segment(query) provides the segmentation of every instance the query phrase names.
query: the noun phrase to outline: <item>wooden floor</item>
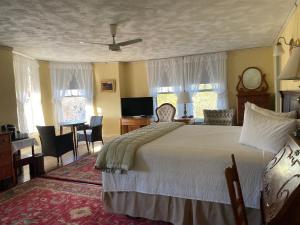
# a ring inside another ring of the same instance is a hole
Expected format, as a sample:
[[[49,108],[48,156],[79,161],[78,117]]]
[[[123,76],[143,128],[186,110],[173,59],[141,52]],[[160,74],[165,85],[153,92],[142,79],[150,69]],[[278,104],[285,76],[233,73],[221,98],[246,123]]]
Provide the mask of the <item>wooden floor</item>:
[[[57,163],[57,159],[54,157],[44,157],[44,165],[45,171],[46,173],[54,169],[58,168]],[[29,180],[30,180],[29,166],[24,166],[23,169],[23,173],[19,176],[18,177],[18,184],[25,182]],[[77,160],[87,155],[88,155],[87,147],[85,143],[86,142],[81,142],[80,144],[79,142],[78,152],[78,156]],[[63,161],[63,165],[66,165],[73,162],[74,161],[73,152],[71,151],[62,156]],[[94,147],[94,153],[95,153],[99,152],[103,146],[101,142],[95,142]],[[22,150],[22,154],[31,154],[31,148],[27,148],[27,149]],[[35,153],[37,153],[41,152],[41,150],[40,146],[36,146],[35,149]],[[110,138],[104,138],[104,143],[112,139]],[[92,154],[93,152],[92,145],[90,145],[90,154]]]

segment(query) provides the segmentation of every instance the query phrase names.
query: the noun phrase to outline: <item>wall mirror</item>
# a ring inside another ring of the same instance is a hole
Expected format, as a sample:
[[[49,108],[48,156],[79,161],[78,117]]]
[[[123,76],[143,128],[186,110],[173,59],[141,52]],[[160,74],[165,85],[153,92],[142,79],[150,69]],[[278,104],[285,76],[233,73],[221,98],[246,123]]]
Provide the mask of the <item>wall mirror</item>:
[[[243,86],[247,89],[252,90],[256,89],[260,87],[262,83],[262,73],[258,68],[254,67],[250,67],[246,69],[245,69],[242,75],[242,82]]]

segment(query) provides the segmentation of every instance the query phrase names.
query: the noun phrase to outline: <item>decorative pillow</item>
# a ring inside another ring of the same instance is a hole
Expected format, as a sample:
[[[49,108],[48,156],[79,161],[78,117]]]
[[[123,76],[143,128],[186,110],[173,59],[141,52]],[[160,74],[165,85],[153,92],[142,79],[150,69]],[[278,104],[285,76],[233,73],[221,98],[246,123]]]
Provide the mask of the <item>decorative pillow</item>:
[[[255,147],[259,149],[268,151],[276,153],[285,145],[289,134],[296,130],[296,119],[288,119],[284,118],[278,119],[274,117],[266,116],[251,109],[251,107],[248,103],[245,107],[244,121],[239,142],[239,143]]]
[[[250,105],[252,110],[253,110],[266,116],[273,116],[283,118],[287,118],[296,119],[297,117],[297,112],[295,111],[288,112],[282,113],[277,112],[263,108],[260,107],[252,103],[248,102],[244,104],[246,104]]]

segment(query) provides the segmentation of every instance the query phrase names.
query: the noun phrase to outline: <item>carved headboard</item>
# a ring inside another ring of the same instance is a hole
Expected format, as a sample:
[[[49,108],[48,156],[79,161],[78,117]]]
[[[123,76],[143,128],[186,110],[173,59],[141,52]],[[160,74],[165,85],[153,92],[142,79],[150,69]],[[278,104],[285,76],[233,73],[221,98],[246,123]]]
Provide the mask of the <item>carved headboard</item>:
[[[298,117],[299,119],[300,117],[300,91],[280,91],[280,92],[282,99],[282,112],[286,112],[295,111],[293,110],[297,111]]]
[[[290,137],[287,144],[274,158],[267,166],[264,173],[263,185],[264,183],[262,207],[264,214],[266,224],[271,225],[295,225],[300,224],[300,215],[299,217],[300,209],[300,150],[299,145],[300,141],[292,137]]]

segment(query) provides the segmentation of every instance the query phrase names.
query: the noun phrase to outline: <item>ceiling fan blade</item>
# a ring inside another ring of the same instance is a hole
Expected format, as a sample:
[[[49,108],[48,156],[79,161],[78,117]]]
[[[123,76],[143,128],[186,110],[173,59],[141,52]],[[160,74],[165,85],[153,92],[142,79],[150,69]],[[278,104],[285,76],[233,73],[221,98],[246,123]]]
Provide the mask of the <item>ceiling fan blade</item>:
[[[123,42],[117,43],[117,45],[121,46],[125,46],[133,44],[140,42],[142,42],[142,39],[140,38],[136,39]]]
[[[89,44],[102,45],[109,46],[110,44],[101,43],[95,42],[85,42],[81,41],[78,43],[83,44]]]

